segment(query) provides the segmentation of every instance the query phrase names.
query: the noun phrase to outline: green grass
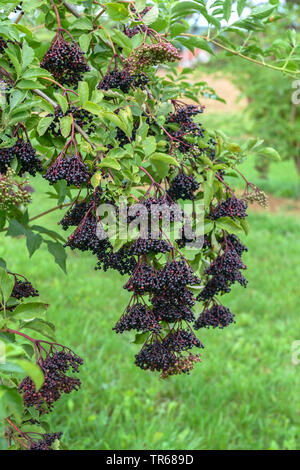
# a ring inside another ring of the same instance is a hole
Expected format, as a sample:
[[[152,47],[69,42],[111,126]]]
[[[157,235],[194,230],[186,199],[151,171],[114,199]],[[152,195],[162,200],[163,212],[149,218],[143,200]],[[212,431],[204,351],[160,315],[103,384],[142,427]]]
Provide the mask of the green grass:
[[[41,298],[51,304],[47,318],[57,324],[57,338],[71,347],[86,360],[81,372],[82,390],[65,397],[58,402],[53,413],[48,418],[53,431],[64,431],[64,442],[73,449],[300,449],[300,414],[299,395],[300,377],[299,368],[291,363],[291,344],[299,338],[299,323],[300,301],[299,297],[300,257],[299,233],[300,221],[289,217],[273,216],[266,214],[250,214],[251,231],[247,243],[250,251],[247,255],[249,288],[235,287],[230,295],[224,297],[224,303],[236,313],[236,324],[224,330],[208,330],[198,333],[205,346],[202,356],[203,362],[188,376],[174,377],[167,381],[160,381],[157,375],[142,371],[133,364],[138,347],[130,343],[130,338],[116,334],[110,330],[126,306],[128,295],[122,288],[124,281],[116,272],[102,273],[93,269],[95,262],[92,256],[70,252],[67,277],[62,273],[45,250],[39,250],[29,262],[24,239],[5,238],[0,247],[0,257],[6,258],[10,270],[25,274],[40,291]],[[34,197],[36,214],[47,207],[45,197],[37,193]],[[54,212],[43,220],[50,228],[55,226],[60,214]]]

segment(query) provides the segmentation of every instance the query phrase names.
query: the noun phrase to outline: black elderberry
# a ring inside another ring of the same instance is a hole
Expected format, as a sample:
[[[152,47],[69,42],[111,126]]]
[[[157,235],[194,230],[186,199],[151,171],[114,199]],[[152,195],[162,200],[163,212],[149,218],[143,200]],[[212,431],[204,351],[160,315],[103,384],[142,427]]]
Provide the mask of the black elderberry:
[[[11,148],[0,148],[0,172],[4,174],[6,174],[7,168],[10,167],[10,166],[12,159],[13,161],[14,155],[13,147]]]
[[[63,230],[67,230],[70,226],[78,226],[85,215],[88,209],[88,205],[86,201],[84,201],[77,203],[77,202],[69,209],[63,218],[59,223],[62,226]]]
[[[40,65],[51,73],[56,80],[63,85],[73,86],[77,87],[79,81],[81,81],[84,73],[90,70],[90,69],[85,60],[83,51],[79,47],[75,41],[68,42],[64,39],[62,31],[59,31],[52,42],[51,46],[44,56]]]
[[[146,292],[154,292],[159,290],[159,280],[157,275],[157,271],[150,265],[146,262],[142,260],[136,267],[132,275],[128,281],[124,286],[124,288],[131,292],[138,294],[142,294]]]
[[[124,69],[122,70],[114,69],[113,71],[105,73],[106,74],[96,88],[101,89],[106,91],[111,89],[118,88],[124,93],[128,93],[131,85],[133,81],[133,77],[131,75],[128,70]]]
[[[37,440],[32,438],[32,433],[28,432],[27,434],[26,432],[26,437],[30,444],[28,450],[33,450],[37,451],[42,450],[52,450],[52,445],[56,440],[60,440],[63,433],[62,432],[41,434],[41,438]],[[36,438],[36,435],[33,436]]]
[[[127,308],[124,313],[113,329],[118,333],[122,333],[125,331],[129,331],[133,329],[143,332],[151,331],[156,333],[160,332],[161,328],[154,315],[150,309],[145,305],[139,304],[137,303]]]
[[[221,305],[215,304],[209,309],[205,308],[204,310],[194,324],[194,329],[197,330],[201,328],[207,328],[211,327],[216,328],[216,327],[223,328],[234,322],[234,316],[229,309]]]
[[[60,180],[65,180],[68,186],[73,185],[80,188],[82,184],[87,182],[90,176],[90,174],[87,166],[78,155],[71,155],[65,158],[63,157],[58,157],[55,161],[47,170],[43,177],[48,180],[50,184],[53,184]]]
[[[30,175],[35,176],[37,172],[42,171],[42,164],[40,160],[36,155],[36,150],[32,146],[29,140],[25,141],[23,138],[19,138],[13,148],[13,151],[19,162],[21,166],[19,173],[21,176],[24,172],[28,172]]]
[[[177,175],[172,181],[170,187],[167,192],[168,196],[175,201],[179,199],[188,200],[194,200],[195,198],[194,192],[198,190],[200,185],[195,179],[192,175],[187,175],[181,170]]]
[[[243,200],[239,199],[234,196],[229,197],[224,201],[220,202],[210,213],[210,218],[214,220],[224,217],[231,217],[232,219],[239,218],[246,218],[247,216],[246,209],[247,211],[247,203]]]
[[[19,300],[23,298],[25,298],[39,296],[39,292],[35,289],[29,281],[23,281],[16,279],[15,282],[11,296]]]
[[[157,321],[165,321],[169,323],[175,322],[179,320],[184,320],[188,322],[191,322],[195,320],[195,317],[190,307],[186,305],[183,299],[174,297],[174,295],[172,299],[164,297],[163,295],[156,295],[151,300],[153,307],[153,313]]]
[[[80,387],[81,383],[79,379],[66,375],[66,372],[70,371],[77,374],[79,366],[83,364],[83,360],[71,351],[66,348],[62,350],[48,353],[45,359],[41,359],[39,363],[44,375],[44,383],[41,388],[37,391],[34,383],[30,377],[26,377],[19,385],[19,392],[23,394],[23,399],[25,407],[34,407],[38,410],[40,415],[51,412],[56,401],[60,398],[62,394],[70,394],[73,390],[77,391]]]
[[[151,252],[158,253],[165,253],[170,251],[171,247],[169,243],[168,243],[164,240],[147,238],[147,239],[142,238],[138,238],[138,239],[134,241],[130,248],[128,249],[128,253],[131,255],[143,255],[147,254]]]
[[[7,42],[4,38],[0,36],[0,54],[4,54],[3,53],[5,50],[7,46]]]
[[[162,371],[167,370],[175,365],[176,361],[176,356],[174,352],[169,350],[165,344],[158,340],[156,340],[152,343],[144,345],[139,353],[135,357],[135,364],[139,367],[144,370],[150,369],[152,371]]]
[[[194,347],[200,348],[204,348],[203,344],[200,341],[191,330],[188,330],[179,328],[176,330],[171,332],[164,338],[163,343],[169,351],[173,351],[178,353],[192,349]]]
[[[196,285],[201,283],[200,279],[194,274],[192,270],[183,259],[178,261],[174,260],[167,263],[158,273],[159,286],[164,286],[170,291],[176,292],[179,289],[181,289],[188,285]]]

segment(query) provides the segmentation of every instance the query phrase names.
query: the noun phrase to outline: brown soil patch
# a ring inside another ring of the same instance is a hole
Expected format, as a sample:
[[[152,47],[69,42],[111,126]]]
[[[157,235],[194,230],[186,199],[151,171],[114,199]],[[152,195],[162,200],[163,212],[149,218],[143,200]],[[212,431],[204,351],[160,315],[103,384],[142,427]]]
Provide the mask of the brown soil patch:
[[[226,103],[211,99],[201,99],[201,104],[206,105],[206,113],[210,114],[212,113],[242,111],[247,105],[247,98],[240,99],[240,91],[235,87],[231,81],[217,74],[211,75],[203,74],[199,71],[194,73],[193,81],[206,81],[208,85],[213,88],[218,96],[224,99]]]

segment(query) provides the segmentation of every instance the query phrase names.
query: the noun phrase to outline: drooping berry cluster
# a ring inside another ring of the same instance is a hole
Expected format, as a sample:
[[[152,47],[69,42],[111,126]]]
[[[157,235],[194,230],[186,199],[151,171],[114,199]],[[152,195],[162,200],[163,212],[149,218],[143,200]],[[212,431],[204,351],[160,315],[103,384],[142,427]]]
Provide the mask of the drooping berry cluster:
[[[16,179],[16,175],[15,171],[11,168],[7,168],[6,173],[4,174],[0,174],[0,209],[8,212],[21,205],[25,207],[31,202],[31,197],[29,183],[28,178]]]
[[[7,42],[4,38],[0,36],[0,54],[4,54],[3,53],[5,50],[7,46]]]
[[[42,164],[40,160],[36,155],[36,149],[33,148],[29,140],[24,140],[23,138],[19,138],[13,148],[14,153],[17,159],[20,164],[20,168],[19,173],[21,175],[26,172],[33,176],[38,172],[42,171]]]
[[[85,130],[85,131],[89,136],[94,132],[96,128],[96,124],[93,123],[93,115],[89,111],[79,108],[75,106],[70,106],[64,114],[60,107],[56,107],[55,110],[54,118],[47,131],[55,137],[61,136],[60,119],[66,116],[72,115],[76,124]],[[52,117],[54,116],[48,113],[47,117]]]
[[[7,168],[10,167],[12,161],[14,157],[14,154],[13,147],[11,148],[0,148],[0,171],[3,175],[4,174],[7,172]]]
[[[96,88],[101,89],[106,91],[111,89],[118,88],[124,93],[128,93],[130,88],[133,81],[133,77],[127,69],[120,70],[116,68],[113,71],[108,71]]]
[[[27,440],[28,440],[30,444],[28,450],[33,450],[37,451],[42,450],[42,451],[47,450],[52,450],[52,446],[56,440],[60,440],[63,433],[62,432],[59,432],[55,433],[48,433],[42,434],[40,439],[33,439],[33,437],[31,437],[32,433],[26,433]]]
[[[87,164],[84,163],[80,154],[73,154],[66,157],[60,155],[54,162],[47,170],[43,177],[48,180],[50,184],[53,184],[60,180],[65,180],[68,186],[73,185],[79,188],[82,184],[87,182],[90,176],[89,170]]]
[[[162,328],[156,319],[151,309],[146,306],[135,301],[134,305],[129,305],[126,309],[122,316],[113,329],[118,333],[122,333],[125,331],[129,331],[133,329],[140,332],[154,332],[158,334]]]
[[[148,67],[168,62],[173,62],[177,61],[181,59],[179,52],[171,43],[167,42],[157,42],[159,43],[143,44],[130,53],[126,61],[127,68],[133,73],[139,72]]]
[[[15,280],[15,284],[12,291],[11,296],[19,300],[23,298],[26,298],[39,296],[39,292],[32,285],[28,280],[22,281],[16,278]]]
[[[177,101],[173,100],[174,112],[169,115],[167,122],[171,129],[170,134],[172,138],[176,140],[180,152],[184,153],[191,152],[194,148],[198,149],[198,145],[195,144],[195,142],[190,142],[186,139],[189,137],[194,137],[203,138],[205,131],[200,123],[194,122],[193,117],[199,114],[203,113],[204,108],[200,106],[192,105],[187,105]],[[177,129],[173,129],[174,124],[177,124]]]
[[[195,179],[192,175],[187,175],[181,170],[172,181],[170,187],[167,192],[167,193],[174,201],[180,199],[187,200],[191,200],[195,199],[195,194],[193,193],[199,189],[200,185]]]
[[[229,196],[226,200],[221,202],[211,211],[210,215],[211,219],[215,220],[224,217],[230,217],[233,219],[239,218],[243,219],[247,217],[247,204],[244,200],[236,198],[235,196]]]
[[[142,24],[141,25],[137,25],[132,27],[128,26],[124,26],[124,34],[130,38],[131,38],[137,34],[139,33],[143,33],[146,31],[147,27],[146,25]],[[139,13],[137,19],[138,21],[145,16],[146,13],[151,10],[152,7],[146,7],[140,12]],[[136,13],[135,8],[133,8],[131,9],[132,13]]]
[[[245,288],[247,285],[247,281],[241,273],[241,270],[245,270],[247,268],[241,259],[242,253],[247,250],[234,235],[230,235],[229,237],[224,239],[223,244],[224,246],[222,255],[220,252],[209,268],[205,269],[205,273],[209,278],[202,292],[198,295],[197,300],[206,301],[211,299],[216,295],[230,292],[232,286],[236,281]]]
[[[23,396],[23,400],[26,407],[33,407],[37,409],[40,415],[51,412],[56,401],[60,398],[62,394],[70,394],[73,390],[77,391],[81,385],[81,380],[65,374],[69,371],[74,373],[78,372],[79,366],[83,364],[83,360],[69,349],[65,348],[57,350],[55,345],[51,345],[51,351],[47,353],[45,358],[41,358],[39,363],[44,375],[44,383],[40,389],[36,390],[35,385],[30,377],[26,377],[19,385],[19,391]],[[36,343],[41,348],[40,341]]]
[[[218,327],[222,329],[223,328],[234,322],[234,316],[229,309],[221,305],[215,304],[210,308],[205,308],[198,318],[194,324],[194,329],[197,330],[201,328],[207,328],[211,327],[216,328]]]
[[[78,83],[82,78],[84,73],[90,70],[90,69],[84,57],[84,54],[72,37],[69,43],[66,41],[61,30],[59,30],[53,40],[49,49],[46,53],[41,62],[40,66],[48,70],[59,83],[63,85],[67,85],[77,87]]]

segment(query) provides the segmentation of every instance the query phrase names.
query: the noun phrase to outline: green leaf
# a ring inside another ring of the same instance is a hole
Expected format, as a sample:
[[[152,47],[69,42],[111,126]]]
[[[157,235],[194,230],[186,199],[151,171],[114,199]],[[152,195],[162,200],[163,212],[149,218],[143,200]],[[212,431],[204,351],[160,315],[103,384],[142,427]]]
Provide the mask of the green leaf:
[[[66,138],[68,137],[71,131],[72,121],[72,117],[70,116],[65,116],[59,119],[60,123],[60,128],[62,136]]]
[[[40,318],[39,319],[35,319],[30,321],[24,322],[21,327],[21,329],[27,329],[35,331],[54,341],[56,340],[54,332],[55,328],[53,324]]]
[[[86,101],[82,107],[86,110],[92,113],[101,117],[103,116],[104,112],[103,108],[97,104],[90,101]]]
[[[44,375],[41,369],[38,365],[34,364],[29,361],[22,359],[16,359],[15,361],[31,379],[34,382],[36,390],[37,391],[40,389],[44,382]]]
[[[58,93],[54,93],[54,96],[60,107],[64,114],[68,109],[68,102],[66,98],[60,94]]]
[[[134,344],[144,344],[146,340],[149,335],[149,333],[147,332],[145,333],[137,334],[135,335],[135,339],[131,342]]]
[[[26,234],[26,241],[27,247],[29,254],[30,258],[34,253],[34,252],[38,250],[40,247],[43,241],[43,239],[39,234],[35,234],[29,230],[28,230]]]
[[[225,217],[221,218],[216,221],[216,225],[217,227],[226,231],[230,233],[233,233],[237,235],[240,235],[241,231],[243,230],[240,225],[229,217]]]
[[[152,155],[151,155],[149,159],[153,167],[157,172],[161,178],[163,178],[168,175],[170,165],[172,165],[178,167],[179,165],[176,159],[173,157],[167,154],[157,152]]]
[[[121,166],[118,160],[108,157],[107,157],[100,163],[99,167],[101,168],[105,167],[114,169],[119,171],[120,169],[121,171]]]
[[[22,303],[17,306],[10,314],[10,317],[18,318],[22,320],[33,319],[39,316],[40,315],[44,315],[48,309],[49,305],[41,302],[25,302],[27,303]]]
[[[21,396],[16,389],[7,387],[3,385],[0,385],[0,395],[1,401],[3,400],[9,411],[9,414],[13,414],[13,415],[17,422],[20,422],[22,417],[23,411],[23,401]]]
[[[2,268],[0,268],[0,284],[1,304],[5,304],[9,298],[12,292],[15,283],[14,276],[10,275]]]
[[[40,233],[46,234],[56,241],[59,240],[65,243],[65,239],[59,234],[56,232],[52,230],[50,230],[45,227],[37,225],[34,225],[30,227],[33,231],[37,231]]]
[[[75,20],[72,24],[72,29],[88,30],[92,30],[93,29],[93,25],[91,20],[88,18],[84,16],[82,16],[82,17]]]
[[[232,6],[232,0],[225,0],[223,4],[223,9],[224,19],[228,22],[230,18],[231,14]]]
[[[128,10],[124,4],[116,3],[106,3],[106,11],[108,15],[112,20],[116,21],[123,20],[127,19],[129,15]]]
[[[159,10],[157,5],[155,5],[151,7],[151,8],[143,17],[143,22],[147,25],[149,25],[155,22],[157,19],[159,15]]]
[[[31,89],[35,89],[46,88],[38,82],[34,80],[26,79],[19,81],[16,86],[17,88],[22,89],[27,89],[27,90]]]
[[[281,158],[279,154],[275,149],[270,147],[267,147],[259,151],[259,154],[269,158],[276,161],[281,161]]]
[[[177,38],[178,43],[179,42],[189,49],[193,52],[193,51],[195,47],[204,50],[213,55],[215,55],[215,53],[207,41],[201,38],[195,37],[191,37],[187,38],[183,37],[181,37]]]
[[[238,0],[237,3],[237,11],[239,16],[241,16],[242,13],[246,4],[246,0]]]
[[[157,144],[154,136],[149,136],[142,142],[143,148],[146,156],[148,156],[155,152]]]
[[[82,81],[78,83],[78,92],[81,106],[83,106],[85,103],[89,98],[89,87],[87,83]]]
[[[31,64],[34,58],[34,50],[30,47],[29,46],[25,40],[23,40],[22,45],[22,68],[23,70],[27,68],[29,64]]]
[[[91,35],[89,34],[82,34],[81,36],[80,34],[79,43],[80,47],[85,54],[88,51],[91,40]]]
[[[60,266],[62,270],[66,273],[66,259],[67,257],[66,252],[62,244],[58,242],[55,243],[50,241],[47,241],[48,250],[50,254],[52,254],[54,258],[56,263]]]
[[[40,119],[37,127],[37,131],[40,136],[44,135],[47,130],[52,122],[54,118],[55,117],[45,117]]]

